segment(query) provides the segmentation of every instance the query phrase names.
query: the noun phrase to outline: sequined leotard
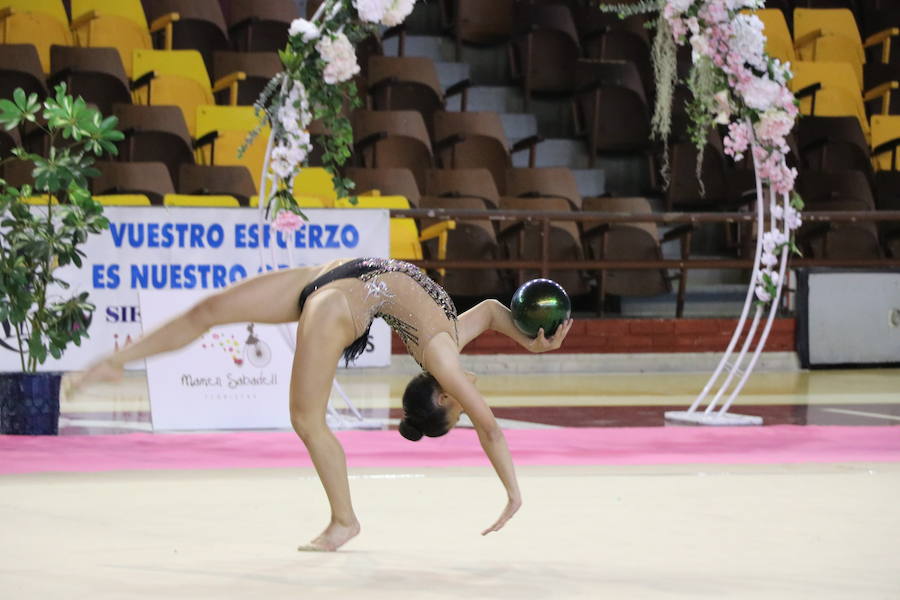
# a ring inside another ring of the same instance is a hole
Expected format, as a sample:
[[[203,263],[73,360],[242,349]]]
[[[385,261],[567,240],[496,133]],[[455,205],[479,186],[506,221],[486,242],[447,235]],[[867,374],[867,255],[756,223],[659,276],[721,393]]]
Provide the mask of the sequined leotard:
[[[372,321],[377,317],[382,317],[400,337],[415,360],[423,367],[423,355],[429,341],[437,334],[446,332],[458,343],[456,308],[448,294],[416,266],[406,262],[391,259],[362,258],[351,260],[319,276],[303,289],[299,301],[301,312],[306,301],[314,292],[325,287],[342,290],[349,303],[357,337],[354,342],[345,348],[343,355],[346,362],[354,361],[365,349]]]

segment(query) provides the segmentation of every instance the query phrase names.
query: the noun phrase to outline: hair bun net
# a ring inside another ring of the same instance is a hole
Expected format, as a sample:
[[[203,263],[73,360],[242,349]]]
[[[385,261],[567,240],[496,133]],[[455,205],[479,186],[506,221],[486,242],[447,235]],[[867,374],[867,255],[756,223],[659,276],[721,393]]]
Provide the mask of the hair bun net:
[[[410,424],[405,420],[402,420],[399,425],[399,433],[405,438],[411,441],[417,441],[421,439],[423,435],[423,432],[414,426]]]

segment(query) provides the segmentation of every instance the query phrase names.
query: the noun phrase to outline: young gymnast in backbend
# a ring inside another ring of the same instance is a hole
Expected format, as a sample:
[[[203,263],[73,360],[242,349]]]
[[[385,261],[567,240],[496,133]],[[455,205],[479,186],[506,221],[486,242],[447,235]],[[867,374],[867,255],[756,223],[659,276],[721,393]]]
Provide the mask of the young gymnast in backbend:
[[[483,448],[507,492],[508,501],[499,518],[481,534],[499,530],[520,509],[521,497],[511,457],[503,434],[486,402],[474,385],[475,377],[461,368],[459,350],[489,328],[504,334],[534,353],[559,349],[573,321],[566,321],[551,338],[546,338],[542,329],[534,340],[516,329],[508,309],[496,300],[486,300],[457,317],[455,307],[446,292],[413,264],[387,259],[367,258],[335,261],[323,265],[278,271],[248,279],[211,296],[135,343],[105,358],[88,370],[76,385],[118,378],[125,363],[184,347],[212,327],[236,322],[283,323],[298,321],[297,340],[290,385],[290,414],[292,426],[307,448],[330,503],[331,520],[324,532],[300,550],[334,551],[359,533],[360,526],[352,506],[345,457],[341,444],[326,425],[326,408],[339,358],[351,361],[363,353],[372,319],[380,316],[397,332],[423,371],[409,382],[403,396],[404,417],[400,424],[400,434],[414,442],[424,435],[435,437],[448,433],[464,411],[473,423]]]

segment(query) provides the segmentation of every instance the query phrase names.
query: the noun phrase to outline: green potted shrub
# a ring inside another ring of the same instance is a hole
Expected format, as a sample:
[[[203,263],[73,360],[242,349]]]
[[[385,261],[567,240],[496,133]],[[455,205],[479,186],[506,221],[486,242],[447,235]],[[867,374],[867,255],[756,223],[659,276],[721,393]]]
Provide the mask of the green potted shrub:
[[[49,356],[59,359],[70,343],[80,344],[87,331],[94,308],[85,292],[70,295],[68,283],[57,276],[57,268],[72,264],[80,268],[85,253],[78,248],[92,235],[109,227],[101,205],[92,199],[87,179],[100,173],[92,167],[96,156],[117,154],[115,142],[122,139],[115,117],[104,118],[80,98],[75,99],[68,95],[65,85],[58,85],[52,96],[41,102],[35,94],[28,96],[20,89],[15,90],[13,99],[0,99],[0,125],[9,131],[21,126],[20,131],[43,134],[44,153],[32,152],[19,145],[0,161],[0,165],[13,161],[32,162],[33,185],[15,187],[0,178],[0,322],[10,331],[20,359],[21,371],[0,373],[0,433],[33,434],[56,434],[58,426],[60,373],[36,372]]]

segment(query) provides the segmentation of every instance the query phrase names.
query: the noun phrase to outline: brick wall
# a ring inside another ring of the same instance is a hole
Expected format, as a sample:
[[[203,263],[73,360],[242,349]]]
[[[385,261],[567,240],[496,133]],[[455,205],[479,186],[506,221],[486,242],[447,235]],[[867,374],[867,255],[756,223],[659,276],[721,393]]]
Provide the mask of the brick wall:
[[[737,323],[737,319],[581,319],[575,321],[561,352],[574,353],[721,352],[725,349]],[[464,354],[515,354],[528,352],[503,335],[491,331],[485,333],[466,347]],[[775,319],[766,347],[767,351],[795,351],[795,320],[791,318]],[[393,353],[406,353],[403,345],[395,333],[392,348]]]

